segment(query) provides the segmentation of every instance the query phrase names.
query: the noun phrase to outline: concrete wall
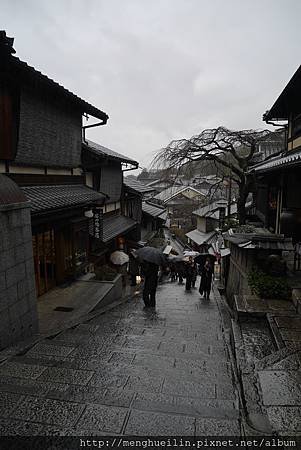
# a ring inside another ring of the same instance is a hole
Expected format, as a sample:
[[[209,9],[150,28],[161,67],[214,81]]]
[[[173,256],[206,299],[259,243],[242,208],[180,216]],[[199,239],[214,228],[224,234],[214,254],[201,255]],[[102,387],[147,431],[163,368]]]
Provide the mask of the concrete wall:
[[[35,281],[32,248],[32,239],[30,209],[26,204],[13,205],[0,205],[0,350],[20,340],[30,336],[38,331],[38,322],[36,301]]]

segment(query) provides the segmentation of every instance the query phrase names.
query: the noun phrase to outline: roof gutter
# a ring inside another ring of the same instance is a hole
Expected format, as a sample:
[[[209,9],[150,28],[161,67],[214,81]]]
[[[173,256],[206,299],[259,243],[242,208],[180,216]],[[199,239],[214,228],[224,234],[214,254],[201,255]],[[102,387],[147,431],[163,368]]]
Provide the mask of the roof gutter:
[[[86,139],[86,137],[85,130],[89,128],[94,128],[94,127],[106,125],[109,117],[106,115],[101,121],[90,125],[82,126],[82,138],[84,142],[88,145]],[[87,116],[86,116],[87,118],[89,117]]]

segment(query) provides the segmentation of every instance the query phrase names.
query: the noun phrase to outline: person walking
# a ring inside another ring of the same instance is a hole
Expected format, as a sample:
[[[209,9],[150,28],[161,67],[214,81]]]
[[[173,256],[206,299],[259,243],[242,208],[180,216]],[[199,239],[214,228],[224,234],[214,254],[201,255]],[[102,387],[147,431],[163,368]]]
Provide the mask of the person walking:
[[[159,266],[156,264],[144,261],[141,266],[141,273],[144,277],[143,298],[146,307],[156,307],[156,291],[158,283],[158,272]]]
[[[191,289],[194,272],[194,263],[192,257],[190,256],[188,261],[185,264],[185,271],[186,285],[185,287],[186,291],[190,291]]]
[[[176,272],[176,267],[174,263],[171,263],[170,266],[170,276],[171,282],[177,281],[176,280],[177,277]]]
[[[129,252],[129,272],[131,279],[131,286],[136,286],[137,282],[136,278],[139,274],[139,265],[138,258],[137,258],[132,249],[132,251]]]
[[[201,273],[201,280],[199,290],[201,297],[204,293],[204,298],[208,300],[210,299],[210,294],[212,282],[213,271],[209,260],[207,259]]]
[[[198,270],[197,265],[193,260],[192,267],[192,280],[191,285],[193,289],[195,289],[195,285],[197,278]]]
[[[183,284],[184,270],[184,263],[181,261],[180,261],[176,263],[176,270],[179,284]]]

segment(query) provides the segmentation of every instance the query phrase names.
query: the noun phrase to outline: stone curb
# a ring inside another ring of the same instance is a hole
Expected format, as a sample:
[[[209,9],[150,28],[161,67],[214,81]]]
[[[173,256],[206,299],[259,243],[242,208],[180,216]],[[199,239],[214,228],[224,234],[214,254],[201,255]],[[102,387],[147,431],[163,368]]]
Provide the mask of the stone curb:
[[[241,421],[244,432],[246,436],[271,435],[271,430],[270,425],[266,416],[261,414],[249,413],[246,406],[245,395],[244,389],[241,377],[243,371],[254,373],[254,368],[247,364],[245,357],[244,346],[239,324],[232,318],[231,321],[231,327],[228,331],[229,335],[228,350],[232,365],[233,375],[236,385],[239,397],[240,409],[242,413]],[[224,331],[226,331],[224,317],[220,305],[225,303],[228,310],[230,309],[228,304],[215,288],[215,294],[219,311],[221,315],[221,319]],[[253,386],[259,396],[260,397],[258,390],[258,386]],[[235,314],[231,310],[230,314],[235,318]]]

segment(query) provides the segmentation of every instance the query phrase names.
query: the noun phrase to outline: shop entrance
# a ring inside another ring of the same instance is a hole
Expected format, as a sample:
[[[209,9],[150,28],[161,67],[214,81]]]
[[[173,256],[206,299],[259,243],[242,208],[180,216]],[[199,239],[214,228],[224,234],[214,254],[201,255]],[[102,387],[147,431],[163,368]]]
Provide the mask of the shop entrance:
[[[56,285],[56,274],[55,253],[54,230],[50,229],[41,233],[35,234],[33,237],[33,252],[35,271],[36,286],[38,295],[39,296],[45,293]]]

